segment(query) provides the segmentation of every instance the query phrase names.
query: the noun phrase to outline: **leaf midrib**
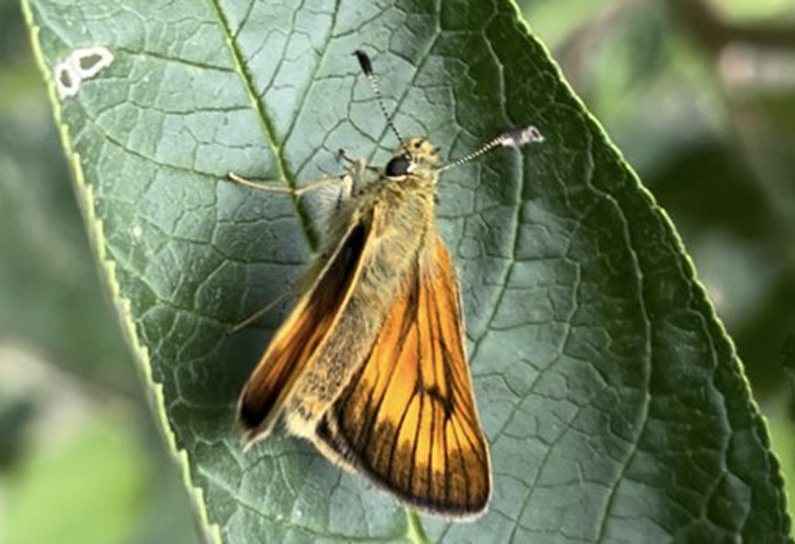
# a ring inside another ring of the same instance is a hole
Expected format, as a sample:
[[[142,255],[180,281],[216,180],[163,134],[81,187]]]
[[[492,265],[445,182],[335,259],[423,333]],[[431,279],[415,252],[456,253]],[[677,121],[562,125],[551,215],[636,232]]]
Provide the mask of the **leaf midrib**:
[[[245,67],[243,55],[235,40],[230,28],[229,23],[220,5],[218,0],[210,0],[231,53],[235,71],[239,74],[263,129],[263,133],[274,157],[279,178],[289,187],[293,190],[297,188],[294,176],[287,166],[287,162],[283,152],[283,144],[278,142],[275,129],[261,97],[256,93],[251,75]],[[310,226],[311,222],[308,215],[300,205],[298,197],[290,194],[302,233],[308,246],[313,249],[318,245]]]

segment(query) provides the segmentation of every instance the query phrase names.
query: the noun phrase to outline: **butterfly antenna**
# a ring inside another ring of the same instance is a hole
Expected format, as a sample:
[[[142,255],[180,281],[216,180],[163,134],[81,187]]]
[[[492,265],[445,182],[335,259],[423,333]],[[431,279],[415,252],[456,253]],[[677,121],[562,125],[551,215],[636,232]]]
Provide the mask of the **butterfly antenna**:
[[[441,173],[471,161],[487,153],[498,146],[507,147],[511,147],[517,149],[527,144],[534,143],[539,143],[544,141],[544,137],[538,129],[534,126],[530,126],[522,129],[515,129],[509,130],[485,144],[479,149],[440,168],[436,172]]]
[[[374,73],[371,60],[367,54],[360,50],[354,51],[362,70],[366,76],[375,95],[380,108],[386,120],[387,124],[393,132],[402,145],[405,146],[405,143],[393,122],[384,104],[378,80]]]

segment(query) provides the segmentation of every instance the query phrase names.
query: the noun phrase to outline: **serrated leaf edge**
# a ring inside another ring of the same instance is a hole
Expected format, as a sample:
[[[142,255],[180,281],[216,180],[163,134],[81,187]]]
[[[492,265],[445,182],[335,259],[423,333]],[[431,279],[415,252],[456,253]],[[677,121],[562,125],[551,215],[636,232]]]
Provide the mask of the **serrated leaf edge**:
[[[790,498],[781,469],[782,464],[778,455],[772,448],[770,441],[770,429],[766,418],[755,399],[741,359],[738,354],[734,341],[727,331],[723,322],[720,318],[704,284],[699,278],[695,264],[686,249],[684,243],[668,213],[657,202],[653,194],[641,183],[639,175],[626,159],[621,151],[609,137],[604,127],[569,84],[560,67],[545,44],[534,38],[529,24],[525,18],[517,0],[508,0],[515,10],[516,18],[526,35],[538,45],[554,67],[558,80],[577,104],[584,115],[598,131],[603,141],[616,155],[617,159],[627,170],[629,174],[628,179],[647,201],[652,212],[656,214],[674,243],[677,251],[682,259],[682,271],[694,290],[693,295],[701,298],[705,304],[707,312],[702,316],[716,324],[722,340],[728,341],[730,354],[730,371],[744,384],[745,402],[755,419],[756,426],[755,430],[762,433],[770,461],[781,484],[778,489],[783,496],[785,505],[790,505]],[[784,515],[791,528],[790,540],[792,543],[792,518],[789,508],[784,508]]]
[[[174,434],[167,419],[163,386],[153,380],[151,363],[147,348],[142,344],[136,331],[132,316],[130,300],[122,296],[116,273],[116,263],[108,257],[104,243],[105,236],[102,221],[96,215],[93,205],[93,187],[86,183],[79,154],[74,152],[67,125],[62,120],[61,105],[57,97],[55,84],[44,59],[39,38],[40,29],[35,23],[29,0],[21,0],[22,12],[30,34],[31,45],[35,60],[44,80],[48,97],[52,107],[55,124],[60,136],[61,142],[73,174],[73,185],[76,197],[91,243],[91,247],[108,295],[115,308],[124,335],[141,372],[150,406],[156,417],[161,434],[168,446],[172,459],[178,465],[204,540],[208,542],[222,543],[220,527],[209,520],[203,489],[194,483],[190,473],[187,450],[178,448]]]

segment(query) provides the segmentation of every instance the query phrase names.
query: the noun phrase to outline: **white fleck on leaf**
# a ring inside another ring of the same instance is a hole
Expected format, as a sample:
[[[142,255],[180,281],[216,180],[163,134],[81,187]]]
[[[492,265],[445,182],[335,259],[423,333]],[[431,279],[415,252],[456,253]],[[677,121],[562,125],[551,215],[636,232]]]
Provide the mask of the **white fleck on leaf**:
[[[54,68],[54,78],[58,94],[61,99],[75,96],[78,92],[83,81],[92,78],[113,62],[113,55],[107,48],[99,46],[77,49],[65,60],[57,64]]]

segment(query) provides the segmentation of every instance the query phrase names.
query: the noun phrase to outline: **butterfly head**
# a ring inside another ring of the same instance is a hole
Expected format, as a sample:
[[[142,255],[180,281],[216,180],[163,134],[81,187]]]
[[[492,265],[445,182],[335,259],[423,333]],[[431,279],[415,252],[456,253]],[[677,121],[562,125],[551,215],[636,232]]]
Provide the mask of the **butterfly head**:
[[[421,137],[414,137],[409,139],[397,149],[395,153],[385,167],[384,174],[390,178],[399,178],[411,174],[420,175],[433,173],[437,168],[439,161],[439,153],[440,149],[433,146],[427,138]]]
[[[444,172],[469,162],[499,146],[517,149],[527,144],[544,141],[544,137],[536,127],[530,126],[508,130],[485,144],[477,150],[465,156],[444,165],[439,164],[439,148],[434,147],[426,137],[416,137],[404,140],[394,123],[384,104],[378,81],[374,73],[370,58],[362,51],[357,50],[355,54],[364,73],[367,77],[389,127],[401,144],[384,169],[384,175],[391,179],[399,179],[409,175],[424,177],[430,176],[434,181]]]

